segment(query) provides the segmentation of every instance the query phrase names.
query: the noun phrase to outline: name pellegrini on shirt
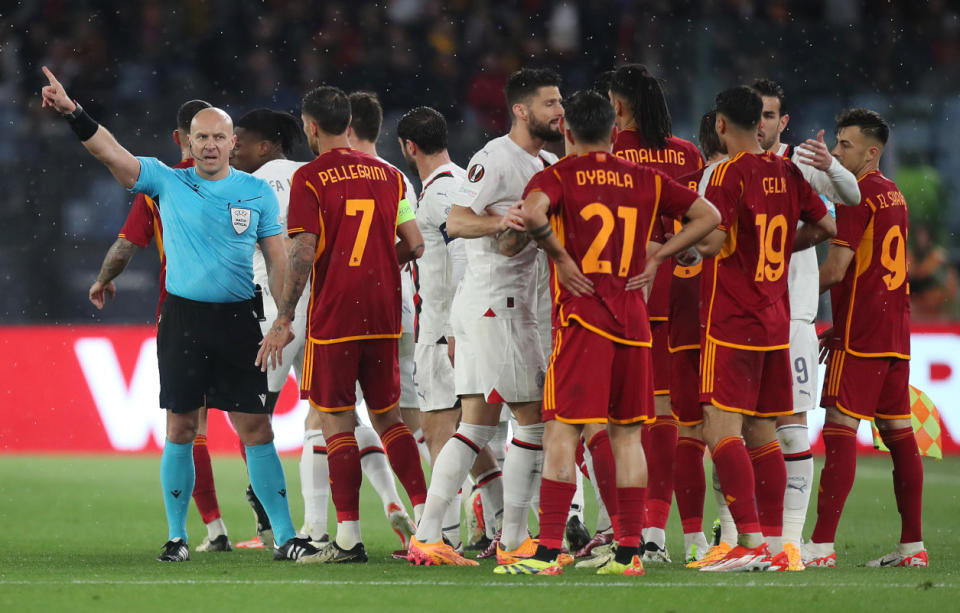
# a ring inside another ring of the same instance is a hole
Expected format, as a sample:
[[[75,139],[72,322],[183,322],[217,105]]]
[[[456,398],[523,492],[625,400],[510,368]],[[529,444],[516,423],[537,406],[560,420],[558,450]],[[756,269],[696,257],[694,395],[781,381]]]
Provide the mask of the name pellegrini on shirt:
[[[341,181],[363,179],[384,181],[388,180],[385,170],[380,167],[363,164],[349,164],[318,171],[317,173],[322,185],[336,183]]]

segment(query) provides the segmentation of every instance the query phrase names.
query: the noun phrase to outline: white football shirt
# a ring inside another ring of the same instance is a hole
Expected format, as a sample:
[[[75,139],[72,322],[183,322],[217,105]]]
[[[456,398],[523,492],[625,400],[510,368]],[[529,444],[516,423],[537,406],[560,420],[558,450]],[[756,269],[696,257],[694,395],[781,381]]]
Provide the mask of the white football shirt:
[[[279,205],[279,216],[278,220],[283,230],[282,236],[286,238],[290,188],[292,177],[296,170],[306,163],[285,159],[276,159],[267,162],[251,174],[256,177],[263,179],[272,187],[276,194]],[[254,250],[253,262],[254,282],[262,287],[266,297],[270,295],[266,265],[262,251],[258,248]],[[309,295],[309,290],[304,290],[297,308],[299,313],[301,305]]]
[[[494,235],[465,240],[466,270],[457,301],[459,312],[468,317],[481,317],[490,310],[498,317],[521,317],[536,321],[537,301],[537,245],[532,241],[517,255],[510,257],[500,255]],[[472,157],[467,170],[467,180],[463,182],[454,204],[470,208],[478,215],[503,214],[520,199],[527,184],[534,174],[557,161],[556,155],[543,151],[536,155],[531,155],[514,142],[508,134],[494,139]]]
[[[440,339],[453,334],[449,320],[451,303],[464,272],[466,258],[463,239],[451,239],[446,233],[446,222],[448,214],[466,176],[466,171],[455,164],[449,163],[437,168],[424,180],[417,211],[416,220],[424,239],[425,248],[423,256],[416,262],[418,274],[420,305],[418,343],[434,343]]]

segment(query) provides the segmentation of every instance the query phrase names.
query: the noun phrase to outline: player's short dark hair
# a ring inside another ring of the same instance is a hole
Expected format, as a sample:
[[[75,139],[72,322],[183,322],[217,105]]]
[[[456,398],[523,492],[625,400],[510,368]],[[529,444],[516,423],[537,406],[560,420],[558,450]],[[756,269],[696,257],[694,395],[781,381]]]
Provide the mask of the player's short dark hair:
[[[351,106],[346,94],[339,88],[332,86],[320,86],[306,93],[302,101],[302,113],[315,121],[323,132],[330,135],[339,135],[345,132],[351,120]]]
[[[784,91],[780,84],[772,80],[764,78],[760,78],[753,82],[752,86],[761,96],[768,97],[775,97],[779,100],[780,106],[779,112],[781,116],[787,114],[787,110],[786,99]]]
[[[605,141],[610,135],[611,130],[615,122],[615,114],[608,98],[593,90],[582,90],[574,93],[564,103],[564,118],[565,124],[571,131],[577,140],[587,143],[597,143]]]
[[[196,99],[185,102],[181,105],[177,114],[177,129],[189,134],[193,117],[200,111],[207,108],[212,108],[211,104],[203,100]]]
[[[875,111],[864,108],[853,108],[842,111],[836,118],[836,129],[838,132],[841,128],[855,126],[859,127],[862,133],[876,140],[885,145],[889,137],[890,125],[880,114]]]
[[[607,70],[598,74],[594,80],[593,87],[594,90],[606,96],[607,96],[610,90],[610,86],[615,72],[614,70]]]
[[[548,69],[523,68],[515,72],[508,77],[504,90],[506,102],[508,109],[512,108],[515,103],[527,103],[532,96],[536,94],[537,90],[542,87],[561,87],[561,78],[557,73]]]
[[[609,87],[612,93],[627,101],[636,123],[644,145],[663,149],[667,144],[667,139],[672,133],[672,122],[660,80],[652,76],[643,64],[627,64],[615,69]]]
[[[401,117],[397,125],[397,136],[402,140],[409,140],[416,144],[425,154],[434,154],[445,150],[447,146],[447,125],[444,116],[432,107],[421,106],[410,110]]]
[[[237,121],[236,126],[257,134],[264,140],[280,145],[285,156],[291,155],[295,145],[301,140],[303,133],[299,121],[290,114],[262,108],[248,112]]]
[[[763,103],[760,95],[755,89],[745,86],[738,86],[721,91],[716,98],[716,112],[725,117],[735,125],[746,130],[755,128],[761,119]]]
[[[716,131],[716,110],[710,110],[702,116],[699,129],[699,137],[700,147],[704,157],[708,160],[715,155],[721,153],[725,153],[723,145]]]
[[[359,138],[372,142],[376,142],[379,136],[383,119],[383,109],[376,93],[364,91],[358,91],[350,94],[349,99],[352,117],[350,125]]]

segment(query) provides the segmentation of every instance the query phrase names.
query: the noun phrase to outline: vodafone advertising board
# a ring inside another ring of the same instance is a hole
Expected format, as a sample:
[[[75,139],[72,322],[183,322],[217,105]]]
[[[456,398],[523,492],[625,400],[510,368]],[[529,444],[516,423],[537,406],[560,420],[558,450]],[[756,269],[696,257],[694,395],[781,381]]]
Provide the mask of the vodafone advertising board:
[[[158,406],[159,384],[157,370],[155,330],[152,326],[89,326],[34,326],[0,327],[0,347],[5,365],[0,371],[2,398],[2,419],[0,423],[0,453],[63,452],[155,452],[163,448],[165,413]],[[912,338],[911,383],[928,394],[940,410],[943,421],[944,453],[960,455],[960,348],[960,325],[942,326],[915,326]],[[309,409],[307,402],[300,400],[296,382],[291,374],[278,402],[273,421],[277,447],[282,452],[298,452],[302,443],[304,419]],[[208,445],[212,451],[233,452],[238,448],[237,438],[225,413],[211,410],[208,420]],[[811,440],[818,441],[824,412],[817,410],[810,415]],[[858,436],[862,445],[870,446],[869,429],[863,424]],[[821,365],[819,381],[823,382],[823,369]]]

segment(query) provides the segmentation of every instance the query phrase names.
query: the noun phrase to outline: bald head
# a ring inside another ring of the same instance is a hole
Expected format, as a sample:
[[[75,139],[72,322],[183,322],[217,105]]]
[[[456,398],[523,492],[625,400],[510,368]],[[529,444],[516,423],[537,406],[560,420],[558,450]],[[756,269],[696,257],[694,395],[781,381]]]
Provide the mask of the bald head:
[[[212,180],[218,180],[229,175],[229,158],[236,142],[233,123],[231,116],[221,109],[212,107],[201,110],[195,114],[191,122],[191,129],[189,137],[191,154],[195,160],[197,172],[201,177]]]

